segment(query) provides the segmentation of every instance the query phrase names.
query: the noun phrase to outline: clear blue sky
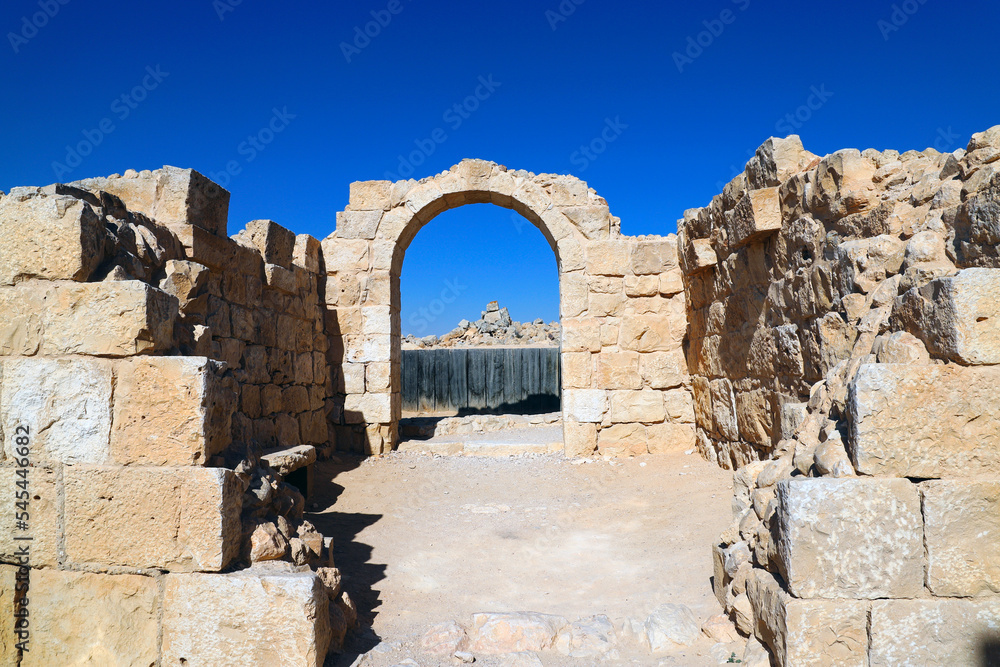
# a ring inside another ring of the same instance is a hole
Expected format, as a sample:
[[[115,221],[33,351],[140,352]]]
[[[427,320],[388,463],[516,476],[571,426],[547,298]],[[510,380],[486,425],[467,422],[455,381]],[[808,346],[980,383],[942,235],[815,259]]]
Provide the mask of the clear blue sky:
[[[505,3],[386,0],[347,3],[265,2],[261,0],[182,0],[166,3],[6,0],[0,10],[0,79],[4,93],[0,190],[172,164],[219,176],[231,162],[239,173],[222,179],[232,194],[230,234],[253,218],[271,218],[298,232],[325,237],[347,201],[348,182],[412,171],[417,178],[444,170],[465,157],[479,157],[535,172],[574,172],[607,198],[626,234],[671,233],[684,209],[705,204],[768,136],[799,132],[807,148],[821,155],[840,148],[959,148],[970,134],[1000,122],[1000,42],[993,35],[1000,13],[996,2],[920,2],[765,3],[759,0],[723,0],[707,3],[625,3],[600,0],[509,0]],[[505,210],[469,206],[440,216],[417,237],[407,256],[403,276],[403,332],[442,333],[463,317],[476,317],[490,295],[509,305],[516,319],[557,318],[556,268],[541,234],[515,225]],[[424,328],[413,324],[420,307],[430,307],[456,275],[470,285]],[[610,120],[616,139],[588,157],[580,149],[599,137]],[[479,89],[474,111],[452,110]],[[86,156],[67,155],[80,142],[95,144]],[[440,127],[447,139],[427,142]]]

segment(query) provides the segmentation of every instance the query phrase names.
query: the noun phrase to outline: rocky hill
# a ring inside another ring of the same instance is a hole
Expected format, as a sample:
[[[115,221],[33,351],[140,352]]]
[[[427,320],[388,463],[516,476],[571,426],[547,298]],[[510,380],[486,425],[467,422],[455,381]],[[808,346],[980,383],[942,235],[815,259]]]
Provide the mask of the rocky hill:
[[[558,322],[551,322],[547,324],[540,318],[526,324],[512,320],[506,307],[501,308],[497,301],[491,301],[482,313],[480,318],[474,322],[464,319],[459,322],[456,328],[440,337],[432,335],[420,338],[410,335],[403,338],[402,345],[404,349],[491,346],[511,346],[558,347],[562,328]]]

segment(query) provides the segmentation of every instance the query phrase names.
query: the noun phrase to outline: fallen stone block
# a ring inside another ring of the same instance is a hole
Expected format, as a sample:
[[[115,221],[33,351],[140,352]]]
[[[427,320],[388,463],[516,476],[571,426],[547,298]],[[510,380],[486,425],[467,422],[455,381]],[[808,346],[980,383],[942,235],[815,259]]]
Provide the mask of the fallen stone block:
[[[668,651],[677,647],[689,646],[699,639],[701,632],[700,627],[694,614],[690,608],[684,605],[674,604],[664,604],[653,611],[647,618],[644,625],[644,629],[650,648],[653,653]]]
[[[923,523],[917,487],[907,480],[889,479],[842,479],[787,479],[777,485],[777,560],[791,595],[802,598],[845,598],[914,597],[922,593],[924,581]]]
[[[62,571],[47,568],[31,570],[29,596],[31,639],[28,652],[24,652],[20,665],[25,667],[80,664],[121,665],[153,665],[158,659],[158,620],[160,604],[157,581],[152,577],[127,574],[97,574],[84,572]]]
[[[81,358],[52,359],[46,358],[9,358],[2,361],[2,384],[0,388],[0,422],[4,435],[4,450],[8,458],[17,458],[18,437],[28,437],[29,460],[34,466],[56,462],[71,464],[108,462],[110,453],[111,405],[113,387],[111,363],[105,360]]]
[[[231,442],[231,423],[236,401],[236,394],[224,384],[221,365],[204,357],[144,357],[125,359],[117,365],[114,407],[114,424],[111,430],[111,451],[114,461],[122,465],[204,465],[211,456],[224,450]]]
[[[1000,640],[1000,601],[992,599],[947,600],[928,599],[924,600],[893,600],[872,602],[869,658],[871,667],[888,667],[898,665],[996,665]]]
[[[784,591],[774,575],[761,569],[755,569],[747,581],[747,591],[753,610],[755,636],[770,647],[779,667],[792,667],[829,665],[867,667],[868,631],[867,602],[851,600],[803,600],[794,598]]]
[[[616,645],[616,634],[614,626],[607,616],[599,615],[578,620],[563,628],[557,637],[554,646],[557,651],[572,658],[601,658],[615,649]]]
[[[858,472],[865,475],[886,475],[923,478],[960,477],[996,471],[1000,465],[1000,404],[996,399],[996,389],[1000,384],[1000,367],[964,367],[953,365],[918,365],[866,364],[861,366],[849,389],[848,414],[850,429],[848,452]]]
[[[468,650],[474,653],[491,654],[499,654],[529,651],[542,651],[552,647],[559,633],[568,623],[566,619],[558,616],[528,612],[516,613],[478,613],[473,615],[469,635],[470,639]]]
[[[328,596],[318,575],[307,569],[277,563],[260,565],[228,574],[171,574],[166,577],[163,606],[162,665],[230,665],[321,666],[325,659],[331,636]]]
[[[464,648],[467,642],[466,632],[459,624],[453,621],[433,625],[424,632],[420,639],[419,644],[422,650],[430,655],[448,658]]]
[[[30,190],[21,196],[10,195],[0,199],[0,285],[11,285],[26,279],[65,280],[86,281],[104,258],[104,245],[106,234],[103,221],[88,203],[70,196],[49,195]]]
[[[235,475],[227,469],[183,467],[113,467],[80,465],[64,468],[66,558],[69,563],[111,565],[179,571],[216,571],[225,567],[239,551],[242,528],[240,520],[242,493]]]
[[[1000,482],[994,481],[929,481],[920,485],[923,501],[925,539],[928,560],[927,584],[933,595],[945,597],[971,597],[983,593],[1000,593]]]

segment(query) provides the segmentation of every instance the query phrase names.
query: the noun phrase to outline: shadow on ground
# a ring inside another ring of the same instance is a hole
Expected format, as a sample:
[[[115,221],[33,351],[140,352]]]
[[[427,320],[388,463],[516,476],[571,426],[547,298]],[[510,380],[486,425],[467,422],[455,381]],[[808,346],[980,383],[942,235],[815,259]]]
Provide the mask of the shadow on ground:
[[[335,482],[338,476],[359,466],[364,458],[340,455],[333,459],[316,463],[313,494],[309,498],[309,506],[316,509],[306,512],[306,518],[324,535],[333,538],[335,563],[342,573],[342,585],[358,608],[358,625],[345,642],[345,651],[339,655],[331,653],[324,665],[328,667],[351,665],[358,656],[374,648],[382,640],[371,629],[381,603],[380,594],[374,586],[385,577],[387,564],[371,562],[373,547],[356,540],[358,534],[381,519],[383,514],[348,513],[335,511],[337,498],[343,493],[345,487]]]

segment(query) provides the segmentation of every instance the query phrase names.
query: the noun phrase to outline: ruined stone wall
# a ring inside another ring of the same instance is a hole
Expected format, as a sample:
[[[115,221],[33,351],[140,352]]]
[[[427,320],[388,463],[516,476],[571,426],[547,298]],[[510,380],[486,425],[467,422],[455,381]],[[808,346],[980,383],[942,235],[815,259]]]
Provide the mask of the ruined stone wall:
[[[293,664],[321,664],[329,644],[339,642],[353,619],[353,606],[343,594],[331,558],[332,544],[303,519],[304,500],[298,490],[282,481],[285,473],[316,458],[314,447],[294,447],[303,441],[325,445],[326,349],[319,298],[319,243],[266,222],[253,222],[233,240],[226,238],[228,194],[192,170],[167,169],[44,188],[17,188],[0,199],[0,489],[24,494],[21,508],[9,500],[0,507],[0,649],[4,664],[45,665],[90,660],[103,664],[266,663],[277,645]],[[29,623],[18,628],[14,610],[25,610]],[[16,646],[28,638],[27,652]]]
[[[556,255],[559,269],[565,450],[568,455],[644,453],[691,445],[693,436],[689,383],[681,346],[686,326],[683,292],[674,237],[624,237],[606,202],[575,177],[514,171],[490,162],[467,159],[447,172],[419,181],[371,181],[351,184],[348,209],[338,214],[336,231],[322,242],[328,277],[325,289],[337,401],[332,415],[338,447],[346,451],[381,453],[395,446],[401,409],[399,280],[405,251],[420,229],[442,211],[468,204],[489,203],[515,210],[540,229]]]
[[[980,664],[1000,622],[1000,584],[995,577],[1000,551],[1000,413],[994,392],[1000,375],[1000,270],[996,269],[1000,194],[1000,127],[974,136],[967,149],[949,153],[845,150],[820,158],[804,150],[797,137],[769,140],[736,179],[707,208],[688,211],[680,225],[680,252],[689,299],[689,364],[692,373],[699,448],[708,458],[734,470],[733,524],[714,547],[716,595],[744,633],[753,633],[771,648],[778,665]]]

